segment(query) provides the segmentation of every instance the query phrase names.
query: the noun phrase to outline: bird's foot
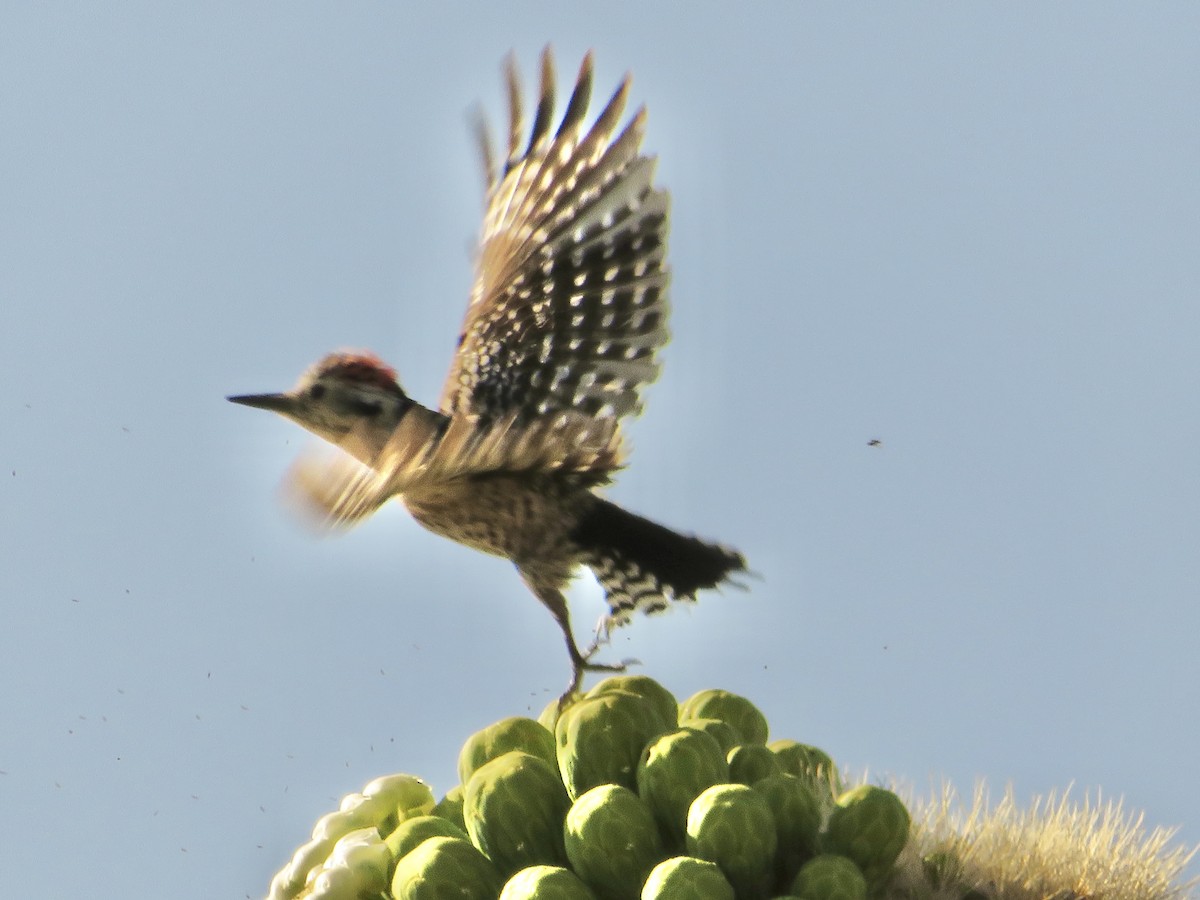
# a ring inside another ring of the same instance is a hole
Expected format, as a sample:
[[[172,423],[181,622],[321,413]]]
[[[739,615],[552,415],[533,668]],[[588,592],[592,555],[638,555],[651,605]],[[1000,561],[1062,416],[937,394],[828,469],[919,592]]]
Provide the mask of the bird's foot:
[[[572,700],[580,695],[582,682],[585,672],[621,673],[626,671],[629,666],[640,664],[640,660],[629,658],[617,663],[604,663],[592,661],[592,657],[599,648],[599,642],[594,642],[573,661],[573,669],[572,678],[565,693],[559,698],[559,714],[563,712]]]

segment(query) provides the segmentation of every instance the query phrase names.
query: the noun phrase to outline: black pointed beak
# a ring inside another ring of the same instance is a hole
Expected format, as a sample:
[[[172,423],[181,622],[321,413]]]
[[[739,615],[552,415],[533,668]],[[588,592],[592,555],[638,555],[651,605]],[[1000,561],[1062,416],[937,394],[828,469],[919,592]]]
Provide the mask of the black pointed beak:
[[[288,394],[278,393],[273,394],[239,395],[226,397],[228,401],[241,405],[282,413],[288,413],[293,407],[293,400]]]

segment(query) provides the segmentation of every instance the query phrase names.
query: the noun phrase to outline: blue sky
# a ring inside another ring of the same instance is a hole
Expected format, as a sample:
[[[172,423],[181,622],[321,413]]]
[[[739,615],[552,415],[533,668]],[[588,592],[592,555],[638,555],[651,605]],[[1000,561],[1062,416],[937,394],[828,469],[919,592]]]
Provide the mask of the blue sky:
[[[0,16],[0,490],[0,873],[13,896],[124,896],[148,883],[179,898],[257,895],[335,799],[385,772],[410,771],[447,790],[461,741],[496,718],[540,709],[569,675],[554,624],[507,565],[426,534],[396,506],[342,539],[314,539],[276,502],[278,481],[310,437],[284,421],[225,403],[226,394],[284,389],[326,350],[368,346],[396,365],[415,398],[435,402],[466,301],[482,185],[467,122],[475,102],[502,119],[501,59],[514,48],[532,84],[538,50],[553,41],[564,81],[593,47],[600,96],[633,70],[633,101],[650,107],[647,145],[672,196],[673,341],[631,437],[635,454],[610,496],[641,514],[740,547],[763,580],[620,632],[609,655],[634,658],[681,697],[710,686],[742,692],[763,707],[777,735],[819,744],[850,770],[895,776],[922,788],[945,777],[969,793],[977,778],[1024,798],[1053,789],[1100,790],[1200,844],[1200,782],[1195,778],[1200,620],[1200,420],[1200,227],[1200,10],[1189,4],[642,4],[412,7],[361,3],[48,4],[13,5]],[[581,633],[601,614],[598,590],[581,582],[571,597]]]

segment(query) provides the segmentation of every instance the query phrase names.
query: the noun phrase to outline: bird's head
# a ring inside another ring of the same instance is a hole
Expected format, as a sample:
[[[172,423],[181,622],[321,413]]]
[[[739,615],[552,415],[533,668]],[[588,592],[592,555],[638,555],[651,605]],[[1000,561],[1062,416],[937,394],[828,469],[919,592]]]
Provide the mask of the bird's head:
[[[398,383],[395,371],[373,355],[365,353],[338,352],[328,355],[307,370],[291,390],[281,393],[231,396],[226,399],[235,403],[276,412],[335,445],[341,445],[349,435],[367,432],[390,433],[413,404]]]

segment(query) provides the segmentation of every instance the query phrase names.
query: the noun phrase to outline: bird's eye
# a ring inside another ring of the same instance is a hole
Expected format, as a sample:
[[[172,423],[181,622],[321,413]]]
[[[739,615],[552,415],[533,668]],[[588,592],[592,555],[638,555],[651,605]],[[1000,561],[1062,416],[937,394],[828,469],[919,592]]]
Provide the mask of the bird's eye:
[[[312,399],[319,400],[326,394],[326,386],[323,384],[314,384],[310,390],[310,395]]]

